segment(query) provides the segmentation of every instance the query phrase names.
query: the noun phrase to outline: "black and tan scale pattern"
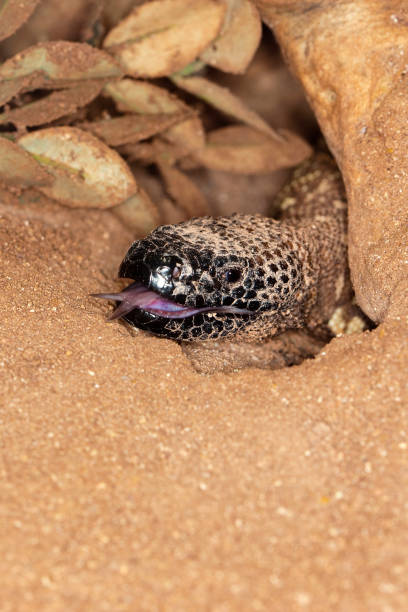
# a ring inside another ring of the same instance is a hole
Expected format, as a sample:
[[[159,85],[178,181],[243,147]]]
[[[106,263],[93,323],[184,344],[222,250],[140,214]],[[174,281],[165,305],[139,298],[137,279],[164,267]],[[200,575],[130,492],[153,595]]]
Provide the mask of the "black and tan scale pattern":
[[[167,319],[136,310],[125,316],[130,323],[159,335],[184,341],[229,338],[257,340],[276,335],[288,329],[304,327],[314,330],[326,322],[348,291],[346,252],[346,207],[343,184],[333,161],[326,155],[320,154],[296,169],[292,182],[279,195],[282,214],[280,221],[260,216],[238,215],[218,218],[202,217],[172,226],[160,226],[145,239],[133,243],[121,265],[120,276],[140,280],[148,285],[152,270],[164,267],[179,272],[160,290],[162,294],[180,304],[196,307],[209,306],[231,306],[248,310],[252,314],[201,313],[184,319]]]

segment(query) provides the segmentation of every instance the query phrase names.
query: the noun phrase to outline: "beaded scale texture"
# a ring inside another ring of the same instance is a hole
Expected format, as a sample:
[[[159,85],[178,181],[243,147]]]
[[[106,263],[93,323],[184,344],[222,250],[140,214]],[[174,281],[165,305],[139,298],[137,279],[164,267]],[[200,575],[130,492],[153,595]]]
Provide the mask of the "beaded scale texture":
[[[333,160],[325,154],[318,154],[294,170],[292,180],[279,192],[278,201],[281,212],[280,219],[240,214],[217,218],[207,217],[195,218],[183,223],[158,227],[144,239],[134,242],[128,251],[120,267],[119,276],[136,281],[120,294],[102,294],[98,296],[121,302],[111,318],[122,317],[131,324],[160,336],[182,341],[233,339],[253,342],[277,335],[289,329],[305,328],[318,335],[337,307],[350,298],[350,286],[347,269],[347,232],[346,199],[341,176]]]

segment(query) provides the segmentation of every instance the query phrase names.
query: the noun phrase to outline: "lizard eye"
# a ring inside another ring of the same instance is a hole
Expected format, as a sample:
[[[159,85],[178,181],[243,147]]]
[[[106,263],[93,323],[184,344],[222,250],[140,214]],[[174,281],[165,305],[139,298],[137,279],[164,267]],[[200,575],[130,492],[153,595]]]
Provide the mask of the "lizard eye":
[[[241,277],[241,270],[237,268],[232,268],[228,270],[227,270],[225,274],[225,278],[229,283],[233,283],[238,281]]]

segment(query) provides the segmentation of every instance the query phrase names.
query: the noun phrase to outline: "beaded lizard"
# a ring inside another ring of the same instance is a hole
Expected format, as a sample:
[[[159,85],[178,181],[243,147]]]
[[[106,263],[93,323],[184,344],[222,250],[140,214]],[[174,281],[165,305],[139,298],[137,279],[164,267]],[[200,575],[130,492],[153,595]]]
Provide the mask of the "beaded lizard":
[[[229,217],[207,217],[195,218],[179,224],[160,226],[143,239],[132,243],[120,267],[119,277],[134,279],[132,284],[120,293],[94,294],[120,303],[109,319],[122,318],[132,325],[160,336],[185,342],[226,339],[254,342],[277,336],[288,330],[303,328],[316,338],[328,333],[327,323],[337,306],[350,300],[351,292],[347,263],[347,207],[343,182],[334,161],[327,154],[319,153],[295,169],[292,179],[277,196],[281,212],[279,220],[257,215],[235,214]]]

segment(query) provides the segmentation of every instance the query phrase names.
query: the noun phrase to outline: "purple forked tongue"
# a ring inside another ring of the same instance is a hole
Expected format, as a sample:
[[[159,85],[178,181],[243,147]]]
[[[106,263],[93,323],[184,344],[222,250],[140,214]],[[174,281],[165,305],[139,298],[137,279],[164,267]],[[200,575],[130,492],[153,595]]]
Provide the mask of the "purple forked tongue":
[[[115,320],[125,315],[138,307],[142,308],[144,303],[143,299],[146,293],[154,294],[148,290],[140,283],[133,283],[121,292],[117,293],[111,293],[90,294],[94,297],[112,300],[121,302],[119,305],[108,318],[109,321]],[[152,301],[152,295],[149,300]],[[155,293],[154,297],[158,297]]]
[[[94,297],[106,299],[121,302],[119,305],[108,318],[109,322],[124,316],[135,309],[141,309],[152,314],[172,319],[183,318],[202,312],[221,312],[241,314],[253,314],[248,310],[225,306],[215,307],[205,307],[197,308],[184,306],[170,300],[147,288],[140,283],[136,282],[119,293],[111,293],[90,294]]]

